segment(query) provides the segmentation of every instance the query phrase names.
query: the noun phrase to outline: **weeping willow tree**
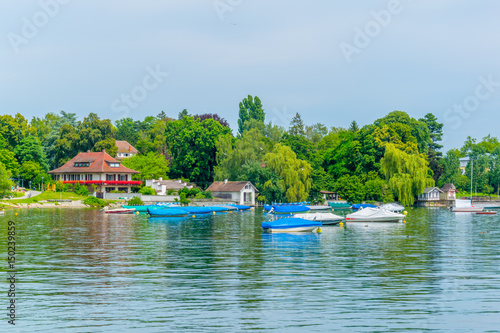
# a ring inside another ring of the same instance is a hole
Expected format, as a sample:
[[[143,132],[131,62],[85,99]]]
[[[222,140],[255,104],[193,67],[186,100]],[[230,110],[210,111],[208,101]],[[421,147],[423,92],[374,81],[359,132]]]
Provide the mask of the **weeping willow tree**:
[[[392,191],[402,205],[413,205],[415,196],[422,193],[427,186],[434,186],[434,181],[430,175],[431,173],[426,158],[418,154],[409,154],[399,149],[393,144],[386,144],[385,154],[381,161],[381,171],[385,176]]]
[[[264,157],[267,166],[271,169],[278,175],[283,178],[284,185],[286,190],[285,195],[288,202],[297,202],[304,201],[308,196],[309,191],[311,187],[311,177],[312,167],[308,162],[298,159],[295,153],[288,146],[277,144],[273,147],[273,152],[267,153]]]

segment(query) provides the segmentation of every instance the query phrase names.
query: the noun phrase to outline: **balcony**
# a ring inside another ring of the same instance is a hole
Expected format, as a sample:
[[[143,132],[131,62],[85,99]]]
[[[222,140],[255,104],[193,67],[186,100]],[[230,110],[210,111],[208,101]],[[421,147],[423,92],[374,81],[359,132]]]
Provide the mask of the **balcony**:
[[[112,185],[121,185],[138,186],[142,185],[142,181],[110,181],[98,180],[92,181],[79,180],[75,181],[63,181],[63,184],[73,184],[78,183],[82,185],[101,185],[105,186]]]

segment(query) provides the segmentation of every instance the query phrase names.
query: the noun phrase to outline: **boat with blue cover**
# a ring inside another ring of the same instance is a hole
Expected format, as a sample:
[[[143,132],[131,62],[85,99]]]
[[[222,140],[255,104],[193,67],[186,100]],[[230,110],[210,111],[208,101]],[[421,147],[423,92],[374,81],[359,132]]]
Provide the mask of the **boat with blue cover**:
[[[371,204],[353,204],[352,207],[352,209],[356,211],[357,210],[367,208],[378,208],[378,206]]]
[[[122,205],[123,208],[128,209],[135,209],[136,212],[147,212],[147,208],[150,207],[158,207],[154,205]]]
[[[186,216],[189,214],[187,210],[180,208],[173,208],[153,207],[148,207],[147,210],[151,217],[181,217]]]
[[[311,232],[318,228],[322,226],[322,223],[317,221],[312,221],[300,218],[283,218],[272,221],[264,222],[261,225],[265,232]]]
[[[232,205],[228,205],[234,207],[238,210],[250,210],[251,208],[250,206],[242,205],[230,204]]]
[[[279,215],[286,215],[309,212],[310,208],[309,207],[302,205],[294,205],[286,206],[281,205],[277,206],[272,206],[272,207],[269,211],[269,213],[271,213]]]
[[[212,212],[212,210],[206,207],[197,207],[189,206],[187,207],[186,207],[181,208],[185,210],[189,213],[188,214],[198,215],[199,214],[211,214]]]

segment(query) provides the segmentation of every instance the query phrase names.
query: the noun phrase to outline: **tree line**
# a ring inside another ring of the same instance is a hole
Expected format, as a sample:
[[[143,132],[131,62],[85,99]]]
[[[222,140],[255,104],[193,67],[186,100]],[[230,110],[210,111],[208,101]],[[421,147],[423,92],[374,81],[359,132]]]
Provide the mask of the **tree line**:
[[[146,116],[142,121],[124,117],[114,123],[93,113],[79,121],[73,112],[48,113],[42,118],[34,117],[30,122],[20,114],[0,116],[0,186],[4,194],[12,184],[7,178],[23,179],[25,186],[30,181],[35,186],[53,181],[47,172],[61,166],[80,152],[104,150],[112,156],[116,156],[117,148],[115,140],[125,140],[138,149],[140,154],[122,161],[123,165],[141,172],[133,178],[140,180],[155,178],[181,178],[205,189],[215,180],[250,180],[259,190],[258,200],[265,202],[321,201],[321,190],[334,191],[350,202],[369,200],[389,202],[396,200],[405,205],[413,204],[416,195],[422,193],[425,187],[450,182],[461,188],[466,188],[468,173],[462,174],[457,163],[459,158],[469,154],[474,161],[474,172],[479,190],[487,192],[498,188],[500,180],[500,145],[497,139],[488,136],[478,143],[470,137],[461,149],[452,149],[443,157],[440,151],[443,126],[431,112],[420,119],[413,118],[403,111],[393,111],[371,124],[360,127],[354,120],[348,128],[330,127],[320,123],[305,125],[299,112],[292,120],[288,129],[266,122],[263,104],[259,98],[249,95],[239,103],[238,129],[234,134],[226,120],[216,114],[204,114],[192,115],[185,109],[172,118],[163,111],[155,116]]]

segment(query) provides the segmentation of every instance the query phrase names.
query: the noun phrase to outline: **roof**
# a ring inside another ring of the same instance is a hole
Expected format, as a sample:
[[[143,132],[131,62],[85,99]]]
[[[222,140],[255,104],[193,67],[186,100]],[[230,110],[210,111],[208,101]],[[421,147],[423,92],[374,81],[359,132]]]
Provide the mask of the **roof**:
[[[102,152],[92,152],[88,151],[85,153],[80,153],[65,164],[59,168],[49,171],[48,173],[56,174],[57,173],[103,173],[107,172],[118,173],[139,173],[139,172],[125,167],[119,162],[112,157],[103,150]],[[87,162],[91,164],[87,167],[77,167],[73,166],[78,162]],[[119,168],[109,166],[109,163],[119,163]]]
[[[436,187],[429,187],[425,188],[423,193],[428,193],[434,190],[436,190],[440,192],[444,192],[442,190]]]
[[[118,148],[117,153],[131,153],[138,154],[138,150],[127,142],[128,141],[122,141],[116,140],[116,145]]]
[[[207,191],[216,192],[239,192],[248,184],[250,184],[257,192],[257,190],[250,181],[219,181],[217,182],[213,182],[207,189]]]
[[[446,185],[445,183],[441,189],[443,192],[456,191],[456,187],[452,184],[451,183],[447,183]]]
[[[186,187],[191,188],[194,186],[188,186],[187,183],[181,182],[178,180],[158,180],[152,182],[161,185],[165,185],[166,187],[166,189],[170,189],[177,190],[185,188]]]
[[[336,194],[336,192],[327,191],[325,190],[321,190],[320,193],[323,194]]]

